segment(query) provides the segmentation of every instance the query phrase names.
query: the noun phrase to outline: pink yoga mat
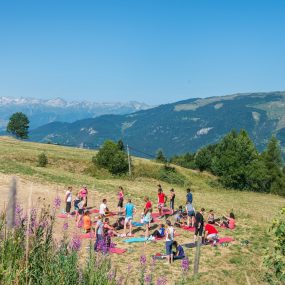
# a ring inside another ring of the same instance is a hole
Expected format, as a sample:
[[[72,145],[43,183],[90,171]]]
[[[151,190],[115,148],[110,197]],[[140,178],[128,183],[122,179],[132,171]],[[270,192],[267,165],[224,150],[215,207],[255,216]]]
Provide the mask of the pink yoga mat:
[[[126,249],[118,248],[110,248],[109,251],[111,253],[118,254],[122,254],[126,252]]]
[[[183,229],[187,231],[194,232],[195,232],[195,228],[194,227],[182,226],[181,229]]]
[[[231,237],[222,237],[224,238],[220,238],[218,241],[219,244],[224,243],[228,243],[233,241],[235,240]]]
[[[95,234],[93,233],[87,233],[83,234],[80,234],[79,237],[81,239],[90,239],[95,238]]]
[[[156,236],[155,241],[164,240],[165,239],[165,235],[164,237],[157,237]],[[175,237],[180,235],[177,233],[176,232],[174,236],[175,236]]]

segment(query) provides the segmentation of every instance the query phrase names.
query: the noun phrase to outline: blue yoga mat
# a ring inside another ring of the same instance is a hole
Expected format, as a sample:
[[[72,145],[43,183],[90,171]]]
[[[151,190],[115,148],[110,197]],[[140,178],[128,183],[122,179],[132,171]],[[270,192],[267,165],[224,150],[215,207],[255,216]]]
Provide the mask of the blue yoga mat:
[[[144,242],[148,240],[147,238],[143,237],[135,237],[131,238],[124,240],[123,241],[128,243],[139,242]]]
[[[134,226],[138,226],[136,227],[143,226],[145,225],[143,223],[133,221],[132,224]]]

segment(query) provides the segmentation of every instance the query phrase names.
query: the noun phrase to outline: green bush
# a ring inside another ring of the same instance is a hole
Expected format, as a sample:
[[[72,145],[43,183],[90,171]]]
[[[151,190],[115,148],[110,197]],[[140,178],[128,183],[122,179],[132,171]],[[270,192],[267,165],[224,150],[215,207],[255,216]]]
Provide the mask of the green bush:
[[[114,142],[109,140],[110,141],[106,141],[100,149],[96,156],[92,158],[92,162],[99,166],[109,170],[109,172],[116,175],[119,174],[123,174],[127,172],[128,170],[128,158],[126,153],[120,149],[120,145]]]
[[[38,166],[41,167],[46,167],[48,163],[48,158],[45,153],[41,153],[40,155],[39,153],[38,160]]]
[[[266,255],[264,259],[264,264],[267,269],[265,276],[267,282],[271,284],[285,284],[285,207],[280,211],[280,215],[277,220],[276,218],[273,222],[271,229],[274,235],[274,245],[272,248],[268,249]]]

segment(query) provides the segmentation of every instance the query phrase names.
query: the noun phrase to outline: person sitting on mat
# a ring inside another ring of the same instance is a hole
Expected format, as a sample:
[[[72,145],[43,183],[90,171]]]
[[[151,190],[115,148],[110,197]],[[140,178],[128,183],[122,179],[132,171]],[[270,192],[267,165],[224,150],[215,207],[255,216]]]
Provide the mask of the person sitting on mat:
[[[101,205],[100,203],[99,213],[100,215],[105,216],[109,213],[109,211],[107,207],[107,200],[105,199],[103,199]]]
[[[116,221],[112,226],[114,227],[114,229],[118,231],[119,230],[120,230],[124,229],[124,225],[125,219],[124,217],[119,217]]]
[[[204,207],[203,209],[202,207],[201,210],[197,212],[196,211],[195,220],[194,228],[195,226],[194,243],[195,243],[197,239],[197,236],[202,237],[204,225],[204,219],[203,215],[205,211]]]
[[[206,242],[213,242],[214,246],[215,245],[218,239],[218,230],[212,225],[208,223],[207,223],[205,227],[205,231],[204,236]]]
[[[215,219],[215,215],[213,210],[210,210],[208,214],[208,216],[207,220],[208,224],[214,224],[220,219]]]
[[[179,208],[175,216],[175,226],[180,227],[181,227],[182,224],[183,226],[183,221],[182,221],[184,218],[184,214],[185,214],[183,210],[183,207],[181,206],[179,206]]]
[[[230,229],[234,229],[235,227],[235,216],[233,212],[230,212],[229,217],[225,216],[224,214],[222,223],[218,224],[221,226],[223,226]]]
[[[154,231],[151,236],[153,236],[155,238],[161,238],[165,236],[165,228],[164,224],[160,224],[160,225],[159,229]]]
[[[92,224],[90,216],[90,212],[88,210],[84,213],[83,220],[83,227],[85,231],[85,233],[89,233],[91,230]]]
[[[177,241],[173,241],[172,247],[173,246],[175,250],[174,252],[173,250],[173,260],[176,260],[185,258],[185,255],[183,247],[179,244],[178,243]]]
[[[190,202],[187,202],[186,206],[187,218],[187,226],[190,227],[190,226],[192,227],[194,226],[195,218],[195,210],[194,208]]]

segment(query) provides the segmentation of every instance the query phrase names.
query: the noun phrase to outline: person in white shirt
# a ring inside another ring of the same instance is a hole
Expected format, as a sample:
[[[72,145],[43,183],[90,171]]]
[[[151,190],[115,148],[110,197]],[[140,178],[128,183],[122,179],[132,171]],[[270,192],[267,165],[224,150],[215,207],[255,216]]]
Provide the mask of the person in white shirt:
[[[99,214],[105,216],[106,216],[106,215],[109,211],[107,207],[107,200],[105,199],[104,198],[100,206],[99,210]]]
[[[169,265],[172,261],[173,263],[173,256],[172,247],[174,239],[174,229],[170,221],[168,219],[166,222],[167,227],[166,228],[165,234],[166,240],[165,244],[166,248],[166,252],[167,258]]]
[[[65,196],[66,208],[66,212],[69,216],[70,213],[72,200],[72,187],[69,186],[66,192]]]

